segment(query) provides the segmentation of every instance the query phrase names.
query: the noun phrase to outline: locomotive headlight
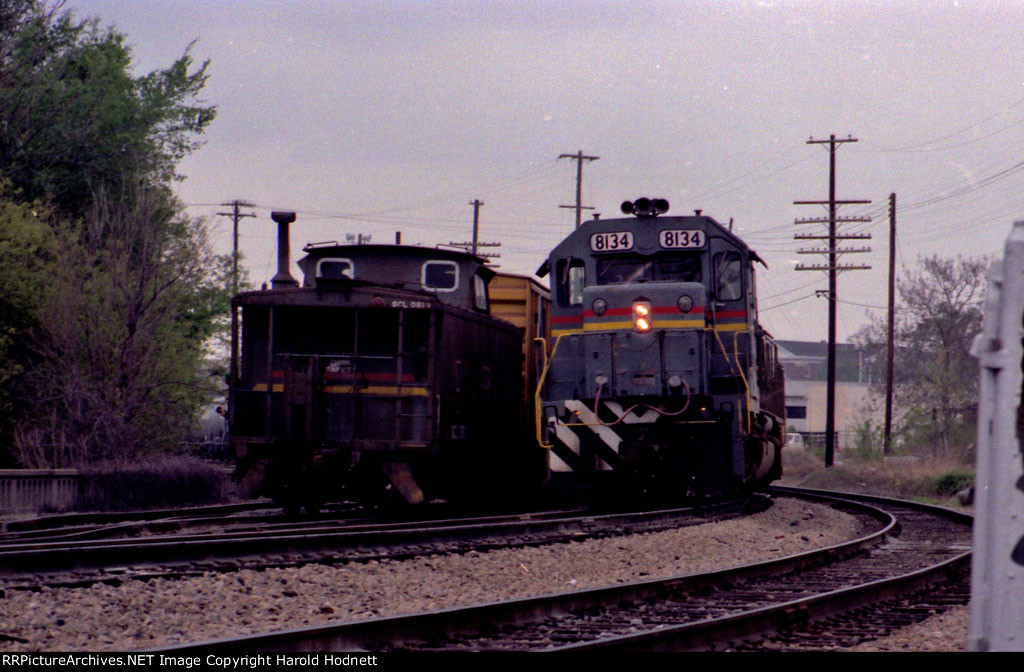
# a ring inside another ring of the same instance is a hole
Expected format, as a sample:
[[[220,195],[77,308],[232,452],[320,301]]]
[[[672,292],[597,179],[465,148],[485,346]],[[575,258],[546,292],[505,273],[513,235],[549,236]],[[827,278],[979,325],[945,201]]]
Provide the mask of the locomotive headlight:
[[[637,301],[633,303],[632,310],[634,328],[640,332],[646,332],[650,330],[652,326],[651,309],[651,304],[647,301]]]
[[[691,311],[693,307],[693,299],[688,295],[683,295],[678,298],[677,305],[680,311],[684,313],[687,313]]]
[[[600,316],[606,312],[607,308],[607,304],[605,300],[598,298],[593,301],[592,305],[592,309],[595,315]]]

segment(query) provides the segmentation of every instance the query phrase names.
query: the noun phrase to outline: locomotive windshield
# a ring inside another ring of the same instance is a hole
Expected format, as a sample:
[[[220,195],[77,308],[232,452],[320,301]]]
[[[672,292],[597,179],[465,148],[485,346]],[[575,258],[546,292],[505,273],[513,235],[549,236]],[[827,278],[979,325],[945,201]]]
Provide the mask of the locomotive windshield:
[[[652,257],[628,256],[605,257],[597,259],[597,284],[602,285],[624,284],[640,282],[702,282],[702,265],[700,252],[688,254],[677,254]]]
[[[716,255],[717,280],[716,285],[716,295],[719,300],[726,301],[739,300],[742,296],[741,265],[741,258],[739,253],[731,251]]]

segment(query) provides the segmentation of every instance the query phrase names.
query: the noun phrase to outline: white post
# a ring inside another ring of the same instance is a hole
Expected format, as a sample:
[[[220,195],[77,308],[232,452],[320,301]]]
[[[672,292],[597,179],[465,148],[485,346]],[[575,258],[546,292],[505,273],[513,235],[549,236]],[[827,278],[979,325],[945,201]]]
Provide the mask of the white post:
[[[972,651],[1024,651],[1024,458],[1017,433],[1021,401],[1024,325],[1024,221],[1016,221],[1006,243],[1004,260],[993,265],[989,275],[983,331],[975,339],[971,353],[980,360],[980,370],[974,536],[972,564],[971,619],[967,648]]]

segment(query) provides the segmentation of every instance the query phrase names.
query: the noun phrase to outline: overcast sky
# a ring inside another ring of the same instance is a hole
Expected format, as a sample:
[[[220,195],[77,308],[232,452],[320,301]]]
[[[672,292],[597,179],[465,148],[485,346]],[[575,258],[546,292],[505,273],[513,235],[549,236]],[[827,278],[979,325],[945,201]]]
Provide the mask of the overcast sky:
[[[195,61],[211,61],[204,101],[219,108],[203,147],[183,163],[179,194],[193,215],[209,217],[219,251],[230,251],[231,226],[219,204],[236,199],[251,200],[258,218],[242,220],[240,246],[253,281],[261,284],[275,273],[273,208],[297,210],[292,247],[364,233],[377,242],[438,243],[469,240],[474,199],[481,199],[481,240],[500,241],[501,269],[531,274],[574,225],[575,184],[576,163],[558,156],[582,151],[600,159],[583,164],[583,201],[605,217],[617,216],[620,201],[644,196],[668,198],[676,215],[698,209],[735,229],[769,264],[758,276],[763,320],[777,339],[825,340],[828,304],[813,293],[828,286],[825,273],[793,270],[798,263],[822,263],[819,257],[798,254],[793,234],[819,232],[793,220],[828,215],[820,206],[795,206],[792,201],[828,199],[828,151],[808,139],[851,138],[837,153],[837,197],[873,203],[841,209],[840,215],[873,218],[844,230],[872,233],[871,253],[845,255],[842,261],[873,266],[839,276],[840,341],[873,318],[885,319],[889,193],[897,193],[898,273],[911,272],[922,255],[995,255],[1015,220],[1024,217],[1024,0],[1008,2],[641,1],[367,2],[352,0],[69,0],[77,15],[98,17],[127,35],[139,74],[166,67],[190,45]]]

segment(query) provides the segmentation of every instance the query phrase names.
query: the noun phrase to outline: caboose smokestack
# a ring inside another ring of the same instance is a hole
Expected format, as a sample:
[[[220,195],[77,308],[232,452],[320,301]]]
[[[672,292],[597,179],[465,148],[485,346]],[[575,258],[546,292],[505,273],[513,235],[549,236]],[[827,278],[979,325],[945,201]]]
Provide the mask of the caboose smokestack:
[[[290,246],[289,225],[296,220],[296,212],[281,212],[275,211],[271,213],[272,219],[278,223],[278,272],[272,279],[272,288],[298,287],[298,282],[290,275]]]

